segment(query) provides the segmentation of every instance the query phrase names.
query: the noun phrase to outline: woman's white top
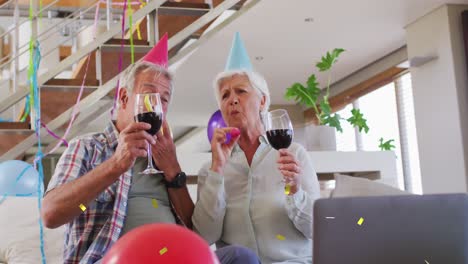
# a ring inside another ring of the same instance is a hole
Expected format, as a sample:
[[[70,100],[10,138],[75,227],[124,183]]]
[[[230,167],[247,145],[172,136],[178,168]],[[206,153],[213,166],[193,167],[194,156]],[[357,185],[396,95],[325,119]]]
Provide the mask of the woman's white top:
[[[292,143],[288,150],[294,154],[302,168],[300,189],[293,195],[285,195],[285,184],[277,163],[279,152],[271,147],[264,138],[259,137],[260,144],[253,158],[251,166],[249,166],[244,152],[239,148],[235,148],[223,171],[223,175],[210,171],[211,163],[203,166],[199,173],[198,182],[198,198],[192,219],[196,231],[210,243],[219,242],[223,244],[234,244],[246,246],[256,252],[263,264],[274,263],[312,263],[313,203],[320,195],[318,179],[311,160],[305,149],[300,144]]]

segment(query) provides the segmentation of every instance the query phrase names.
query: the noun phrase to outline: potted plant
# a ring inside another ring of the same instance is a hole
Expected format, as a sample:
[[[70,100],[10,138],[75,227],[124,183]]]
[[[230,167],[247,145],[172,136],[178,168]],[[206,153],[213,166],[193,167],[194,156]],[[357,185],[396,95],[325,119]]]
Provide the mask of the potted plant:
[[[328,72],[328,81],[323,95],[315,74],[311,74],[307,81],[305,86],[298,82],[295,83],[286,90],[285,97],[288,100],[294,100],[299,104],[313,109],[317,120],[317,124],[335,128],[338,132],[343,132],[341,121],[345,120],[350,123],[353,127],[357,127],[360,133],[363,129],[366,133],[370,130],[367,125],[367,121],[359,109],[352,109],[350,118],[344,118],[336,113],[332,113],[331,107],[329,103],[329,99],[331,79],[331,68],[336,63],[339,56],[345,49],[335,49],[332,51],[326,53],[316,65],[316,66],[320,72]]]
[[[353,127],[357,127],[360,132],[364,131],[366,134],[369,130],[367,121],[359,109],[351,109],[351,117],[345,118],[336,113],[333,113],[329,102],[331,79],[331,71],[332,67],[338,60],[339,55],[346,50],[340,48],[336,48],[332,51],[326,53],[316,65],[320,72],[328,72],[328,81],[323,95],[315,74],[311,74],[307,81],[305,86],[297,82],[286,90],[285,97],[288,100],[294,100],[299,104],[313,109],[320,130],[323,130],[313,137],[321,141],[327,141],[327,143],[320,143],[326,147],[322,150],[336,150],[336,142],[335,129],[340,132],[344,132],[340,122],[344,120],[350,123]],[[392,143],[393,139],[386,141],[380,138],[378,147],[383,151],[396,148]]]

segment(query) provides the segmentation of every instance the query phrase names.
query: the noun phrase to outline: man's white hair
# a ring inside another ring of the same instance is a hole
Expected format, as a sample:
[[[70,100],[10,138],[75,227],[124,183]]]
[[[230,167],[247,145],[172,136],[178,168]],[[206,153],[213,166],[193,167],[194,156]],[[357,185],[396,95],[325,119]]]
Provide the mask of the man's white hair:
[[[261,112],[262,116],[268,112],[270,104],[270,94],[267,82],[263,76],[256,72],[243,70],[233,70],[231,71],[225,71],[218,74],[214,80],[213,85],[215,90],[215,94],[218,104],[219,108],[221,104],[220,90],[220,86],[221,82],[227,78],[231,77],[235,75],[246,75],[251,85],[255,90],[260,97],[265,96],[266,100],[265,105]]]
[[[173,74],[163,67],[146,61],[140,61],[142,62],[137,62],[126,69],[120,77],[119,82],[119,86],[126,89],[129,94],[133,93],[136,77],[139,74],[143,72],[150,71],[157,72],[158,75],[162,75],[168,79],[170,84],[171,94],[171,99],[174,92]]]

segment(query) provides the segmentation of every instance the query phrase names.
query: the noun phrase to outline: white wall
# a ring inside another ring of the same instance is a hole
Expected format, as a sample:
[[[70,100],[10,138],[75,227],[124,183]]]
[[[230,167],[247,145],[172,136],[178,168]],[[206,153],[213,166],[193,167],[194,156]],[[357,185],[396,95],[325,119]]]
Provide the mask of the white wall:
[[[468,6],[454,5],[444,5],[424,16],[407,26],[407,42],[408,58],[432,56],[437,56],[437,59],[420,66],[411,68],[413,87],[416,122],[420,159],[423,193],[467,192],[467,167],[468,163],[467,140],[468,135],[467,106],[468,108],[466,66],[461,31],[461,11],[468,8]]]

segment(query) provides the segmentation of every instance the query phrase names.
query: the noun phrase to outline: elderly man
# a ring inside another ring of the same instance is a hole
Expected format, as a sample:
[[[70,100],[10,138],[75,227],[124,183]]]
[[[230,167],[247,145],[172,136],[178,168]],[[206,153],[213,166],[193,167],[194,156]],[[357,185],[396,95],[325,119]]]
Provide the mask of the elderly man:
[[[102,133],[85,135],[72,140],[58,163],[43,201],[42,217],[46,226],[52,228],[67,224],[64,251],[64,263],[99,263],[109,248],[123,235],[134,228],[145,224],[161,222],[182,224],[189,228],[192,227],[191,219],[194,206],[185,184],[185,175],[182,171],[176,156],[175,146],[169,133],[158,132],[154,137],[146,132],[152,125],[134,121],[135,94],[148,93],[159,93],[161,98],[163,113],[166,113],[173,92],[172,76],[167,70],[167,35],[165,35],[143,60],[130,67],[122,76],[119,94],[119,107],[116,120],[109,123]],[[227,250],[218,251],[217,254],[222,263],[245,263],[257,257],[247,249],[240,247],[233,247]],[[155,165],[165,173],[148,175],[138,174],[147,166],[147,143],[152,145],[151,151]],[[169,131],[165,121],[161,130]]]

